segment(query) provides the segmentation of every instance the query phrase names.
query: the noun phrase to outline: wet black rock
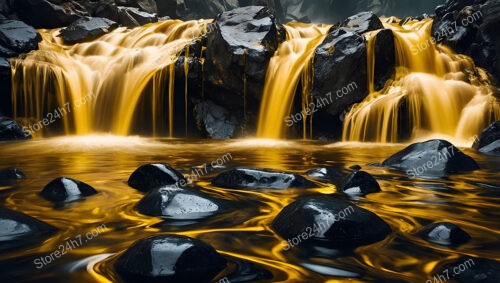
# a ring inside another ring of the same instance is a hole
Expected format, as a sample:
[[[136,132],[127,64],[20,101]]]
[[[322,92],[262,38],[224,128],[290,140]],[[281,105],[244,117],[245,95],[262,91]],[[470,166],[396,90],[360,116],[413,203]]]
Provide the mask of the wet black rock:
[[[380,186],[374,177],[368,173],[361,171],[356,171],[347,177],[339,188],[340,191],[346,194],[353,196],[363,196],[372,193],[381,192]]]
[[[149,191],[141,200],[136,207],[140,213],[151,216],[159,216],[163,218],[177,220],[196,220],[205,218],[226,212],[230,209],[230,205],[228,201],[211,197],[211,196],[192,190],[184,189],[177,186],[163,186],[165,187],[155,188]]]
[[[117,23],[108,19],[102,18],[98,18],[87,17],[79,19],[66,28],[61,29],[60,34],[65,42],[71,44],[84,41],[92,40],[118,27]]]
[[[430,176],[441,177],[450,174],[479,169],[479,167],[475,161],[446,140],[430,140],[425,142],[412,144],[406,148],[390,157],[383,162],[383,165],[398,169],[406,172],[410,177],[423,176]]]
[[[36,0],[16,0],[14,4],[15,9],[23,21],[37,28],[54,28],[67,26],[78,19],[85,16],[89,16],[87,9],[80,3],[76,1]]]
[[[3,184],[5,184],[14,181],[24,179],[26,178],[26,175],[20,170],[16,168],[7,168],[5,169],[0,169],[0,185]]]
[[[27,132],[23,131],[22,127],[15,121],[9,118],[5,117],[0,117],[0,141],[24,140],[32,138],[31,137],[31,135]]]
[[[477,150],[483,153],[491,154],[496,155],[500,155],[500,121],[496,121],[490,125],[480,134],[479,139],[475,141],[472,147]]]
[[[183,175],[165,163],[156,163],[150,164],[142,165],[131,174],[128,181],[128,185],[132,187],[141,191],[146,192],[154,188],[161,187],[161,186],[178,184],[181,187],[185,186],[187,182]]]
[[[375,40],[375,55],[374,78],[374,86],[375,90],[381,90],[385,85],[388,80],[394,76],[395,72],[396,56],[396,52],[394,42],[394,35],[391,29],[383,29],[377,33]]]
[[[471,238],[469,234],[456,225],[451,223],[445,222],[441,222],[439,223],[435,223],[428,225],[418,232],[418,235],[425,240],[435,244],[447,246],[458,246],[470,240]]]
[[[363,33],[380,29],[384,28],[379,18],[372,12],[362,12],[355,15],[348,17],[341,26],[350,31],[355,32],[362,34]]]
[[[279,44],[284,39],[284,35],[277,23],[275,17],[267,8],[259,6],[249,6],[247,7],[239,8],[223,13],[216,18],[214,28],[207,36],[207,42],[205,70],[206,79],[213,87],[232,92],[236,98],[242,101],[245,90],[249,97],[260,98],[263,88],[268,64]]]
[[[325,167],[320,167],[309,170],[306,173],[309,177],[323,179],[333,181],[338,181],[339,179],[343,179],[347,174],[344,168],[337,166],[327,166]]]
[[[8,59],[0,56],[0,120],[3,115],[12,116],[12,98],[11,94],[12,90],[11,85],[12,87],[11,68],[10,63]],[[1,44],[0,46],[0,52],[1,50]],[[15,56],[16,54],[12,55]]]
[[[42,240],[58,230],[54,227],[25,214],[20,213],[6,208],[0,207],[0,251],[4,251],[34,244]]]
[[[45,186],[41,193],[40,193],[45,199],[56,202],[65,201],[72,201],[81,199],[87,196],[93,195],[98,193],[94,188],[87,184],[83,182],[70,178],[63,177],[55,179]]]
[[[235,137],[236,129],[239,123],[236,117],[231,112],[207,99],[206,101],[198,103],[194,108],[195,116],[198,128],[205,137],[213,139],[229,139]]]
[[[391,231],[390,226],[375,214],[348,202],[336,199],[331,196],[326,196],[307,197],[302,198],[284,208],[273,221],[271,226],[281,237],[295,245],[298,242],[311,242],[331,247],[346,248],[359,246],[369,244],[383,240]]]
[[[450,274],[454,281],[462,283],[496,283],[500,282],[500,263],[497,261],[488,259],[467,257],[461,257],[448,263],[441,267],[436,268],[434,274]]]
[[[118,18],[118,22],[123,25],[128,27],[132,27],[141,26],[150,23],[156,22],[159,20],[155,14],[151,14],[143,11],[141,11],[137,8],[129,7],[125,7],[117,6]]]
[[[331,115],[336,116],[347,110],[355,103],[361,102],[368,94],[367,85],[367,58],[366,47],[364,39],[361,35],[346,30],[342,28],[329,33],[323,42],[317,49],[314,56],[314,77],[313,96],[317,99],[326,99],[326,107],[317,112],[325,110]]]
[[[0,45],[4,48],[9,49],[18,53],[27,53],[33,50],[38,49],[38,44],[42,39],[39,33],[32,27],[28,25],[21,21],[13,20],[0,20]],[[7,51],[5,55],[9,55]]]
[[[119,257],[115,264],[116,270],[125,281],[142,282],[209,282],[220,272],[226,268],[227,260],[223,257],[211,246],[199,240],[184,236],[164,234],[139,240],[133,244]]]
[[[317,186],[315,184],[301,176],[295,174],[282,172],[276,172],[268,170],[238,168],[223,172],[217,176],[212,181],[213,185],[224,188],[241,189],[278,189],[301,188],[312,188]]]

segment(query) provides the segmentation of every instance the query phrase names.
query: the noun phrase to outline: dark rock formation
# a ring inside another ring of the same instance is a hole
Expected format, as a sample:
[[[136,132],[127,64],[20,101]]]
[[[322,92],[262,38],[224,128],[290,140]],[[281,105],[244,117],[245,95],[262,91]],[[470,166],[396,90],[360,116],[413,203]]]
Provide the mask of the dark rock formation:
[[[216,88],[233,93],[235,100],[242,100],[246,88],[247,96],[260,98],[263,88],[268,64],[279,44],[283,39],[283,35],[272,13],[267,8],[258,6],[248,6],[250,7],[238,8],[221,14],[216,20],[216,28],[207,35],[207,45],[205,69],[206,80]]]
[[[312,188],[317,186],[301,176],[291,173],[275,172],[267,170],[253,169],[244,169],[240,168],[238,169],[234,169],[221,173],[212,180],[213,185],[224,188],[241,189],[278,189],[301,188]]]
[[[67,28],[61,29],[60,34],[63,39],[66,43],[73,44],[79,42],[85,41],[92,40],[118,27],[117,23],[108,19],[103,18],[99,18],[85,17],[78,20],[74,22],[69,26]]]
[[[0,207],[0,251],[4,251],[34,244],[42,240],[58,230],[54,227],[25,214],[20,213],[6,208]]]
[[[394,35],[391,29],[383,29],[377,33],[375,40],[375,47],[374,54],[375,58],[374,75],[374,84],[375,90],[381,90],[385,85],[388,80],[394,76],[395,72],[396,56],[396,52],[394,42]]]
[[[26,178],[26,175],[20,170],[16,168],[8,168],[4,169],[0,169],[0,185],[9,183]]]
[[[335,116],[341,114],[354,104],[363,100],[368,95],[367,86],[367,73],[366,60],[367,56],[364,38],[360,35],[341,28],[330,33],[316,50],[314,60],[314,79],[313,96],[317,99],[325,99],[328,101],[327,105],[324,109],[331,115]]]
[[[31,139],[31,135],[27,132],[25,132],[17,122],[9,118],[5,117],[0,117],[0,141],[21,140]]]
[[[73,201],[81,199],[87,196],[93,195],[98,193],[94,188],[87,184],[83,182],[70,178],[63,177],[55,179],[45,186],[41,193],[40,193],[45,199],[56,202],[65,201]]]
[[[203,219],[214,215],[223,213],[229,210],[228,201],[214,198],[202,193],[191,190],[183,189],[176,186],[163,186],[165,187],[155,188],[149,191],[137,205],[136,208],[140,213],[151,216],[159,216],[166,219],[177,220],[194,220]]]
[[[10,63],[8,59],[0,56],[0,120],[3,115],[12,116],[12,100],[11,91],[12,93],[11,84],[11,67]],[[0,46],[0,54],[1,52],[1,44]],[[15,52],[12,56],[16,56]]]
[[[479,139],[475,141],[472,147],[477,150],[483,153],[495,155],[500,155],[500,121],[496,121],[490,125],[480,134]]]
[[[295,245],[294,240],[301,236],[301,242],[312,242],[333,247],[345,248],[365,245],[383,240],[391,231],[390,226],[375,214],[351,203],[336,199],[330,196],[318,196],[316,197],[304,197],[285,207],[274,220],[271,226],[281,237]]]
[[[500,263],[497,261],[488,259],[467,257],[461,257],[451,261],[440,267],[437,267],[433,274],[445,274],[447,270],[453,276],[453,280],[460,283],[495,283],[500,282]],[[455,270],[455,273],[452,271]]]
[[[213,139],[226,139],[235,138],[236,128],[239,124],[236,117],[231,113],[222,107],[217,105],[208,99],[207,101],[198,103],[194,108],[196,121],[199,129],[204,135],[205,137]]]
[[[441,222],[439,223],[434,223],[422,228],[422,230],[418,232],[418,235],[427,241],[431,242],[435,244],[447,246],[458,246],[470,240],[471,239],[470,235],[459,227],[454,224],[446,222]]]
[[[381,21],[376,15],[371,12],[363,12],[358,14],[348,17],[341,26],[348,30],[352,32],[356,32],[361,34],[367,32],[376,30],[384,28]]]
[[[372,193],[381,192],[380,186],[374,177],[367,173],[363,171],[356,171],[347,177],[339,188],[340,191],[346,194],[354,196],[363,196]]]
[[[142,282],[209,282],[220,272],[226,268],[227,260],[223,257],[212,247],[202,241],[184,236],[164,234],[139,240],[126,250],[118,259],[115,264],[116,270],[125,281]]]
[[[328,166],[324,167],[321,167],[312,169],[307,171],[306,173],[309,177],[322,179],[326,180],[331,181],[334,183],[338,183],[341,180],[348,174],[345,170],[344,168],[336,166]]]
[[[165,163],[161,164],[154,163],[156,164],[150,164],[142,165],[131,174],[128,181],[128,185],[132,187],[141,191],[146,192],[154,188],[162,186],[178,184],[180,188],[184,186],[188,183],[187,182],[183,175]]]
[[[425,142],[412,144],[403,150],[395,154],[384,161],[383,165],[395,168],[406,172],[410,177],[423,176],[432,176],[439,177],[455,173],[479,169],[477,163],[470,157],[466,155],[453,145],[447,141],[443,140],[430,140]]]
[[[14,4],[14,9],[18,12],[20,19],[36,28],[54,28],[67,26],[78,19],[85,16],[89,16],[89,14],[85,7],[80,3],[76,1],[61,1],[51,0],[53,1],[45,0],[16,0]]]
[[[26,53],[32,50],[38,49],[38,44],[42,39],[39,33],[32,27],[20,21],[14,20],[4,20],[0,22],[0,46],[4,49],[11,50],[17,52],[17,54],[22,53]],[[9,51],[4,51],[4,55],[9,55]]]
[[[498,32],[498,26],[500,26],[500,19],[498,15],[500,12],[500,2],[495,0],[450,0],[436,8],[436,18],[433,23],[432,32],[435,39],[438,43],[443,43],[453,48],[456,52],[470,55],[478,66],[485,68],[500,82],[500,62],[499,58],[500,48],[500,35]]]
[[[117,9],[119,17],[118,22],[123,25],[129,27],[141,26],[150,23],[159,21],[156,15],[141,11],[137,8],[128,7],[124,7],[118,6]]]

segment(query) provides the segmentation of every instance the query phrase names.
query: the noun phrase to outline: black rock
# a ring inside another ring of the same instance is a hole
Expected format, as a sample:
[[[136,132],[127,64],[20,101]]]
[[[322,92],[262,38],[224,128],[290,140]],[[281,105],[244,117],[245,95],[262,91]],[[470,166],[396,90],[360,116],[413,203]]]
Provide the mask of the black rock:
[[[25,179],[26,177],[26,175],[20,170],[16,168],[9,168],[5,169],[0,169],[0,184],[7,183],[18,180]]]
[[[367,32],[376,30],[384,28],[382,23],[378,17],[372,12],[362,12],[347,18],[341,26],[352,32],[356,32],[361,34]]]
[[[12,92],[12,78],[11,67],[10,63],[8,59],[0,56],[0,93],[3,95],[0,95],[0,119],[4,115],[8,116],[12,116],[12,95],[10,95]],[[1,52],[1,47],[0,50]]]
[[[271,227],[282,237],[290,243],[297,245],[297,242],[311,242],[326,246],[342,248],[354,247],[369,244],[383,240],[391,231],[390,226],[375,214],[348,202],[336,199],[330,196],[324,196],[306,197],[302,198],[284,208],[273,221]]]
[[[270,59],[274,54],[280,42],[282,42],[284,36],[280,29],[274,16],[267,8],[259,6],[250,6],[239,8],[220,14],[215,21],[215,29],[207,35],[207,43],[205,69],[206,79],[213,87],[232,92],[242,102],[245,89],[249,97],[260,98],[262,93],[268,64]],[[230,101],[223,101],[219,100],[213,100],[224,106]]]
[[[136,207],[139,212],[146,215],[155,216],[161,216],[162,218],[178,220],[196,220],[205,218],[228,211],[229,209],[228,201],[214,198],[202,193],[180,188],[177,186],[163,186],[165,187],[155,188],[149,191],[141,200]]]
[[[344,169],[344,168],[336,166],[328,166],[324,167],[321,167],[312,169],[307,171],[306,174],[310,177],[314,178],[318,178],[333,181],[338,181],[339,179],[343,179],[347,174]]]
[[[156,163],[150,164],[142,165],[131,174],[128,181],[128,185],[132,187],[141,191],[146,192],[154,188],[169,185],[173,185],[177,184],[179,187],[183,187],[187,185],[187,181],[182,174],[177,171],[165,163]]]
[[[37,28],[54,28],[67,26],[79,18],[86,16],[89,16],[87,9],[76,1],[60,1],[38,0],[16,0],[14,3],[14,7],[23,21]]]
[[[381,190],[379,185],[375,178],[370,174],[363,171],[357,171],[348,176],[344,181],[342,185],[339,189],[342,192],[346,194],[355,196],[366,195],[372,193],[380,192]]]
[[[403,150],[395,154],[384,161],[383,165],[395,168],[406,172],[410,177],[423,176],[430,176],[441,177],[450,174],[480,169],[475,160],[463,153],[457,148],[446,140],[430,140],[425,142],[412,144]]]
[[[396,52],[394,42],[394,35],[391,29],[383,29],[377,33],[375,40],[375,55],[374,78],[374,84],[375,90],[381,90],[385,85],[388,80],[394,76],[395,72],[396,56]]]
[[[129,7],[124,7],[118,6],[117,9],[119,19],[118,22],[123,25],[129,27],[141,26],[150,23],[156,22],[159,20],[155,14],[151,14],[143,11],[141,11],[137,8]]]
[[[96,194],[98,193],[94,188],[87,184],[83,182],[73,179],[65,177],[55,179],[45,186],[41,193],[40,193],[45,199],[56,202],[63,201],[72,201],[81,199],[84,197]]]
[[[71,44],[84,41],[92,40],[118,27],[117,23],[108,19],[103,18],[99,18],[85,17],[78,20],[74,22],[69,26],[65,28],[61,29],[60,34],[65,42]]]
[[[0,141],[24,140],[32,138],[31,137],[31,135],[27,132],[25,132],[17,122],[9,118],[5,117],[0,117]]]
[[[367,58],[366,47],[364,39],[361,35],[345,30],[341,28],[330,33],[316,50],[314,58],[314,77],[313,96],[317,99],[325,99],[328,101],[327,106],[317,112],[321,112],[325,109],[329,114],[335,116],[340,114],[347,110],[354,104],[362,101],[368,95],[367,82]]]
[[[17,248],[37,243],[57,231],[58,230],[54,227],[25,214],[10,210],[6,208],[0,207],[0,251],[3,251]]]
[[[436,268],[434,274],[446,276],[448,272],[454,281],[462,283],[496,283],[500,282],[500,263],[497,261],[488,259],[467,257],[461,257],[448,263],[441,267]]]
[[[199,129],[205,137],[213,139],[229,139],[235,137],[236,129],[238,122],[237,118],[231,113],[223,107],[217,105],[208,99],[207,101],[201,102],[196,105],[194,109],[196,121]]]
[[[276,172],[268,170],[238,168],[223,172],[217,176],[212,181],[213,185],[224,188],[241,189],[278,189],[301,188],[312,188],[317,186],[303,177],[295,174],[282,172]]]
[[[114,266],[119,274],[125,281],[142,282],[209,282],[220,272],[226,268],[227,260],[223,257],[211,246],[199,240],[184,236],[164,234],[139,240],[130,247],[119,257]]]
[[[496,155],[500,155],[500,121],[496,121],[483,130],[479,137],[479,139],[475,141],[472,147],[477,150],[483,153],[493,154]]]
[[[39,33],[32,27],[28,25],[21,21],[13,20],[4,20],[0,22],[0,44],[19,53],[27,53],[33,50],[38,49],[38,44],[42,39]]]
[[[418,235],[427,241],[431,242],[435,244],[447,246],[458,246],[470,240],[471,238],[469,234],[456,225],[451,223],[445,222],[441,222],[439,223],[435,223],[428,225],[418,232]]]

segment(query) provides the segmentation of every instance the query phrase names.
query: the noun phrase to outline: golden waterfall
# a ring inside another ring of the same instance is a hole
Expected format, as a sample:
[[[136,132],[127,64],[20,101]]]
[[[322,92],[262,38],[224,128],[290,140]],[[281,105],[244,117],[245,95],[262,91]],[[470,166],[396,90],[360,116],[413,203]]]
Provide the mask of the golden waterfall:
[[[257,137],[262,138],[272,138],[276,139],[285,137],[285,117],[290,113],[299,81],[301,78],[303,93],[303,107],[309,107],[307,102],[310,98],[312,86],[312,57],[317,46],[321,44],[331,26],[327,25],[319,25],[299,23],[291,23],[284,25],[286,30],[286,41],[281,44],[271,59],[268,67],[259,116],[257,133]]]
[[[160,129],[165,129],[161,135],[173,134],[174,67],[179,54],[190,43],[205,32],[208,20],[182,22],[177,20],[169,20],[131,29],[118,28],[93,41],[72,45],[65,45],[59,35],[59,29],[49,30],[40,30],[43,40],[39,45],[39,49],[28,54],[23,58],[12,59],[13,105],[15,117],[28,117],[34,121],[40,121],[56,109],[61,109],[58,113],[63,124],[66,134],[86,134],[96,132],[107,132],[119,135],[129,134],[139,107],[147,100],[147,106],[140,112],[148,115],[148,127],[152,127],[153,134]],[[168,117],[168,130],[158,126],[163,121],[163,117]],[[164,92],[168,92],[168,102],[163,101]],[[163,113],[162,109],[166,109],[169,114]]]
[[[500,106],[493,87],[485,71],[474,66],[474,62],[469,57],[456,54],[445,46],[433,44],[431,37],[432,20],[428,19],[421,21],[413,21],[401,27],[397,24],[384,23],[385,28],[392,29],[395,36],[396,52],[396,72],[395,79],[387,82],[385,88],[378,92],[372,91],[366,99],[352,108],[345,118],[343,129],[343,141],[397,142],[402,129],[409,129],[412,138],[419,138],[429,134],[447,137],[460,141],[467,141],[493,121],[500,119]],[[375,37],[373,33],[368,35],[368,73],[369,89],[374,90],[373,81],[375,60],[373,51]]]

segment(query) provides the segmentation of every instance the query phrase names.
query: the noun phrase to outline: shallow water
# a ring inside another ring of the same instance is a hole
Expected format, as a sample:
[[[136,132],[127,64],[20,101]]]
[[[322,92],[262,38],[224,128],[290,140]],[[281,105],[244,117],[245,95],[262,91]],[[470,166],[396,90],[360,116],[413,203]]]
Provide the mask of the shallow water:
[[[0,253],[0,282],[113,282],[119,280],[112,267],[117,255],[137,240],[148,236],[171,232],[201,239],[215,247],[221,254],[249,261],[273,274],[272,282],[345,282],[349,278],[351,282],[424,282],[435,275],[432,270],[436,264],[463,255],[500,259],[500,228],[498,223],[500,196],[500,159],[477,154],[468,148],[463,151],[475,159],[483,169],[438,180],[426,179],[411,179],[403,173],[368,165],[381,162],[390,155],[402,149],[406,145],[351,144],[330,144],[306,141],[282,141],[248,140],[226,141],[159,140],[134,137],[91,136],[55,138],[0,145],[0,168],[17,167],[27,175],[27,179],[13,186],[0,187],[0,203],[7,208],[23,212],[58,228],[59,232],[41,244],[7,252]],[[350,200],[356,204],[377,214],[391,226],[393,233],[382,241],[350,251],[340,251],[300,246],[284,251],[281,238],[270,229],[270,223],[283,207],[302,196],[315,193],[335,194],[335,185],[320,182],[317,189],[279,191],[271,190],[249,191],[217,188],[210,184],[210,179],[220,171],[238,166],[266,168],[302,173],[309,169],[325,165],[360,166],[379,180],[382,192]],[[141,164],[153,162],[166,162],[188,175],[194,167],[209,163],[228,153],[232,154],[231,159],[222,166],[200,177],[195,183],[205,192],[212,195],[241,202],[246,208],[196,223],[170,223],[159,218],[142,215],[134,210],[134,205],[143,197],[142,193],[128,186],[126,182],[131,173]],[[87,182],[101,193],[63,206],[56,206],[37,195],[47,183],[61,175]],[[457,248],[440,247],[426,242],[413,235],[420,227],[435,221],[447,221],[455,223],[471,235],[472,240]],[[84,242],[52,262],[38,269],[33,260],[51,253],[79,235],[83,235]],[[103,223],[106,227],[89,240],[84,235],[96,231]]]

